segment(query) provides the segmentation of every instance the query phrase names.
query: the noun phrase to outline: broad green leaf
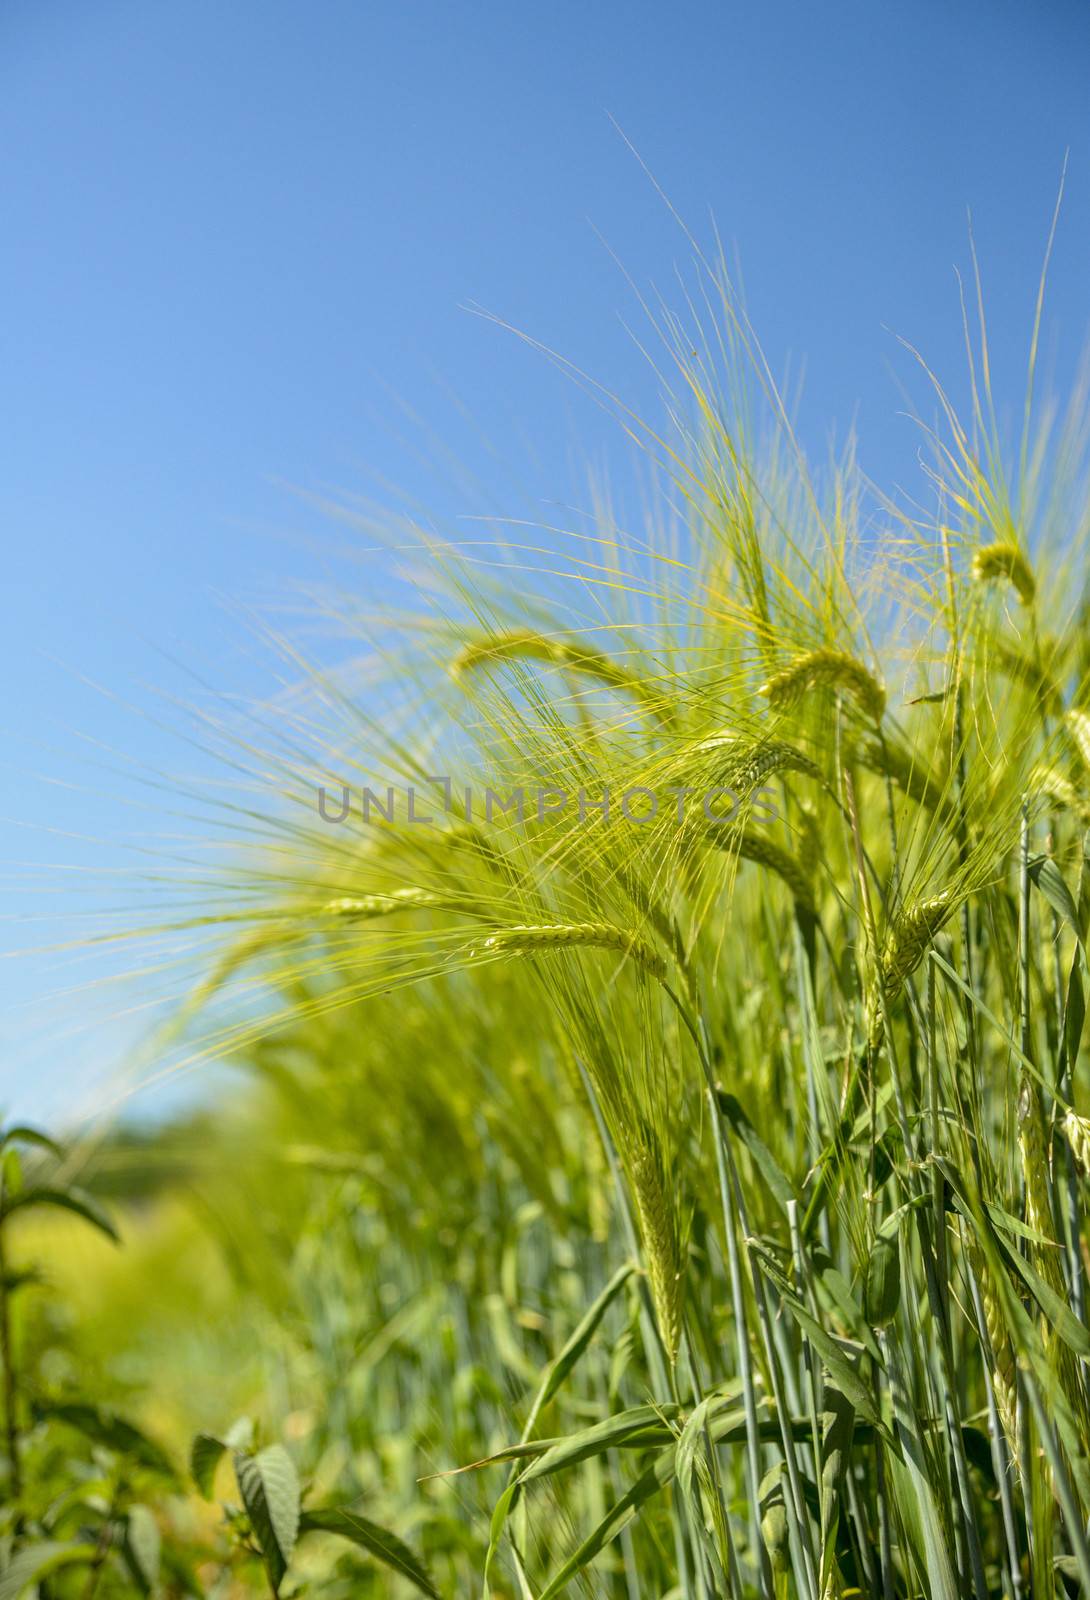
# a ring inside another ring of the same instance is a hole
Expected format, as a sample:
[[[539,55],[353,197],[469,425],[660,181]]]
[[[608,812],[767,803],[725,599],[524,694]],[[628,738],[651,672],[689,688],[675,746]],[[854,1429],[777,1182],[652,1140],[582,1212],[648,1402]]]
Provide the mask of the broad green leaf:
[[[34,1411],[39,1418],[55,1420],[75,1429],[94,1442],[127,1458],[130,1463],[137,1464],[173,1481],[176,1477],[175,1467],[164,1450],[131,1422],[106,1408],[83,1402],[40,1402],[35,1402]]]
[[[884,1433],[884,1427],[876,1407],[873,1394],[860,1377],[840,1345],[793,1295],[781,1294],[782,1302],[790,1312],[817,1353],[835,1385],[859,1414]]]
[[[823,1250],[810,1248],[810,1261],[814,1276],[815,1291],[825,1310],[834,1312],[851,1337],[859,1341],[876,1362],[880,1362],[880,1351],[862,1308],[856,1299],[847,1280]]]
[[[1090,1334],[1061,1295],[1054,1290],[1018,1250],[1008,1250],[1003,1252],[1011,1266],[1022,1278],[1041,1310],[1052,1331],[1082,1360],[1090,1362]]]
[[[207,1500],[211,1500],[213,1496],[213,1487],[216,1470],[228,1447],[224,1441],[208,1434],[198,1433],[193,1439],[190,1455],[190,1469],[192,1477],[201,1495]]]
[[[865,1276],[864,1303],[867,1319],[873,1327],[882,1327],[894,1318],[900,1302],[900,1227],[903,1218],[922,1203],[922,1196],[901,1206],[883,1222],[877,1233],[868,1262]]]
[[[215,1474],[220,1461],[225,1453],[230,1450],[248,1451],[252,1448],[254,1432],[252,1420],[244,1415],[236,1420],[222,1438],[204,1433],[198,1433],[194,1438],[190,1453],[190,1472],[199,1491],[205,1499],[212,1499]]]
[[[78,1542],[48,1541],[27,1546],[16,1553],[0,1578],[0,1600],[19,1600],[28,1590],[50,1574],[66,1566],[88,1564],[94,1561],[98,1553],[96,1544]]]
[[[79,1216],[117,1243],[119,1239],[117,1229],[107,1213],[93,1196],[78,1188],[60,1188],[43,1185],[35,1185],[21,1191],[5,1201],[0,1218],[5,1218],[19,1210],[37,1206],[50,1206],[65,1209]]]
[[[349,1540],[401,1575],[434,1600],[441,1600],[421,1559],[397,1536],[353,1511],[344,1508],[324,1507],[303,1512],[299,1522],[299,1536],[316,1531],[334,1534]]]
[[[243,1503],[263,1558],[273,1591],[277,1594],[295,1546],[300,1520],[300,1488],[293,1462],[282,1445],[272,1444],[254,1455],[244,1451],[236,1451],[233,1457],[235,1473]]]
[[[129,1509],[126,1520],[125,1540],[123,1549],[126,1562],[136,1583],[143,1593],[150,1594],[158,1583],[161,1545],[159,1526],[151,1510],[147,1506],[136,1504]]]

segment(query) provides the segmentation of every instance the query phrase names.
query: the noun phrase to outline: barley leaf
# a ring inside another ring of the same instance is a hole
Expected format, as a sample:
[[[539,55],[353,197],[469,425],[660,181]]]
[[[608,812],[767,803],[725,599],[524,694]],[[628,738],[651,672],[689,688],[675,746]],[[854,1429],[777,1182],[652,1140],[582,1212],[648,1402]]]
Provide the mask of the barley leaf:
[[[1030,861],[1028,869],[1030,878],[1060,918],[1069,922],[1081,947],[1083,939],[1076,902],[1056,863],[1051,856],[1041,855]]]
[[[0,1217],[5,1218],[18,1210],[38,1206],[51,1206],[68,1210],[79,1216],[117,1243],[119,1238],[117,1229],[107,1213],[93,1196],[78,1188],[59,1188],[42,1185],[36,1185],[21,1191],[6,1200]]]
[[[642,1505],[673,1479],[676,1468],[676,1446],[672,1444],[661,1452],[628,1490],[620,1497],[594,1529],[553,1576],[539,1595],[538,1600],[553,1600],[582,1569],[614,1539],[635,1516]]]

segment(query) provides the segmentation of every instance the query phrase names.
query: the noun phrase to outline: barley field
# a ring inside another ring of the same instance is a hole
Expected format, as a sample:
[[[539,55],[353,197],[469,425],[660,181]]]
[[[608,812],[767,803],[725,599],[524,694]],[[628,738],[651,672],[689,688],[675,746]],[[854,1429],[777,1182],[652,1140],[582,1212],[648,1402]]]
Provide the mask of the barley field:
[[[395,530],[421,603],[394,616],[342,597],[354,643],[342,671],[320,670],[285,645],[290,688],[224,745],[235,779],[214,864],[185,880],[183,904],[132,938],[170,940],[191,978],[156,1042],[163,1072],[226,1063],[223,1096],[148,1133],[110,1121],[60,1149],[30,1128],[6,1130],[0,1212],[5,1485],[0,1600],[124,1595],[656,1600],[991,1600],[1090,1594],[1087,1230],[1090,1118],[1084,1031],[1090,896],[1090,518],[1087,389],[1056,406],[1034,389],[1035,330],[1024,419],[1001,429],[974,310],[967,412],[933,379],[911,497],[866,482],[853,456],[809,464],[737,295],[716,267],[681,317],[657,320],[662,418],[646,422],[605,390],[597,396],[643,453],[652,490],[637,527],[599,517],[540,529],[491,523],[469,540]]]

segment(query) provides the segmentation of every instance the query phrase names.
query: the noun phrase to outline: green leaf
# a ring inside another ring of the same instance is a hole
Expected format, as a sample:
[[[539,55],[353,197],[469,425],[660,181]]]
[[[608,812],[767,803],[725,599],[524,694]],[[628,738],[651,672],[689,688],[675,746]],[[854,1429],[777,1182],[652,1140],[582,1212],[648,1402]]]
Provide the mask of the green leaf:
[[[890,1238],[882,1229],[875,1239],[867,1265],[864,1292],[864,1309],[867,1320],[875,1328],[882,1327],[894,1318],[900,1302],[900,1249],[897,1231]]]
[[[885,1431],[876,1407],[874,1397],[838,1343],[793,1295],[782,1294],[781,1299],[796,1321],[817,1353],[836,1386],[859,1414],[881,1431]]]
[[[629,1262],[618,1270],[586,1313],[547,1371],[531,1412],[534,1418],[556,1392],[589,1344],[607,1309],[633,1272],[633,1265]]]
[[[16,1553],[0,1578],[0,1600],[18,1600],[31,1587],[50,1574],[65,1566],[92,1563],[98,1554],[96,1545],[88,1543],[49,1541],[27,1546]]]
[[[215,1473],[220,1461],[228,1449],[226,1442],[209,1434],[199,1433],[193,1439],[190,1454],[190,1473],[201,1495],[207,1500],[212,1500]]]
[[[199,1491],[205,1499],[212,1500],[215,1474],[221,1458],[229,1450],[249,1451],[252,1446],[254,1433],[252,1420],[245,1415],[236,1420],[222,1438],[205,1433],[198,1433],[193,1440],[190,1452],[190,1472]]]
[[[77,1430],[94,1442],[170,1480],[176,1480],[175,1467],[166,1452],[131,1422],[104,1407],[82,1402],[55,1402],[37,1401],[34,1406],[35,1415],[40,1418],[60,1422]]]
[[[1022,1278],[1041,1310],[1052,1331],[1078,1356],[1085,1361],[1090,1360],[1090,1334],[1060,1294],[1053,1289],[1020,1252],[1001,1246],[1008,1263]]]
[[[740,1140],[745,1146],[765,1180],[770,1191],[785,1211],[789,1203],[798,1199],[797,1191],[762,1140],[735,1096],[717,1089],[716,1098],[721,1114],[725,1117]]]
[[[104,1233],[116,1243],[119,1239],[117,1229],[107,1213],[93,1196],[78,1188],[59,1188],[42,1185],[37,1185],[21,1191],[6,1201],[0,1214],[0,1221],[18,1210],[36,1206],[55,1206],[71,1211]]]
[[[123,1554],[134,1579],[142,1593],[150,1594],[158,1581],[160,1560],[161,1542],[159,1527],[153,1514],[147,1506],[138,1504],[130,1507],[127,1517]]]
[[[866,1269],[864,1292],[864,1306],[867,1319],[873,1327],[881,1327],[893,1319],[900,1303],[900,1226],[903,1218],[922,1203],[922,1197],[917,1197],[898,1208],[879,1228]]]
[[[28,1125],[14,1125],[0,1132],[0,1151],[13,1144],[29,1145],[43,1149],[60,1160],[63,1153],[59,1145],[44,1133]]]
[[[616,1502],[594,1529],[557,1571],[539,1595],[538,1600],[551,1600],[608,1544],[612,1541],[635,1516],[642,1504],[660,1491],[674,1476],[676,1469],[676,1445],[663,1449],[652,1463]]]
[[[1081,946],[1083,941],[1076,902],[1066,882],[1052,857],[1042,854],[1029,862],[1028,869],[1030,878],[1060,918],[1069,922]]]
[[[353,1511],[335,1507],[323,1507],[303,1512],[299,1524],[299,1536],[313,1532],[331,1533],[349,1540],[401,1575],[434,1600],[441,1600],[421,1559],[397,1536]]]
[[[522,1473],[519,1482],[523,1484],[565,1469],[586,1459],[616,1448],[636,1448],[665,1443],[675,1435],[670,1425],[680,1414],[680,1408],[673,1404],[659,1406],[647,1405],[631,1408],[557,1441]]]
[[[262,1554],[273,1591],[277,1595],[295,1546],[300,1520],[300,1488],[293,1462],[282,1445],[274,1444],[253,1455],[245,1451],[235,1451],[233,1461],[240,1494],[258,1545]]]

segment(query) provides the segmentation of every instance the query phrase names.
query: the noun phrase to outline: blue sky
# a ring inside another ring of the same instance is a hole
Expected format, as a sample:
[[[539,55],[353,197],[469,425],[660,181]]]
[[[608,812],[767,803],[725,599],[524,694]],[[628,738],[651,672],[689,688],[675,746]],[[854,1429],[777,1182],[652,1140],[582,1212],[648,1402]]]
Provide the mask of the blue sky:
[[[202,774],[202,758],[160,725],[172,696],[263,694],[270,670],[236,613],[317,580],[383,587],[380,572],[344,559],[344,531],[325,526],[298,490],[388,495],[391,482],[447,518],[481,506],[519,511],[584,498],[587,459],[623,476],[628,456],[612,425],[537,354],[464,308],[480,304],[562,352],[647,411],[655,385],[626,328],[639,314],[614,254],[639,285],[666,292],[689,248],[611,120],[623,128],[696,234],[710,241],[710,216],[740,256],[750,310],[773,366],[806,361],[801,434],[815,450],[855,419],[864,467],[882,484],[915,484],[916,431],[900,414],[898,380],[912,375],[893,333],[915,342],[957,389],[964,368],[954,264],[968,264],[966,208],[972,206],[1003,404],[1017,407],[1033,297],[1065,150],[1071,161],[1046,314],[1045,352],[1062,387],[1087,339],[1090,297],[1090,10],[1072,0],[917,0],[917,4],[797,0],[520,4],[269,0],[6,0],[0,11],[0,404],[5,463],[0,479],[4,608],[0,861],[5,915],[0,979],[0,1103],[57,1118],[76,1107],[139,1025],[125,997],[70,995],[84,966],[32,948],[79,935],[72,895],[48,891],[128,865],[155,817],[135,810],[142,774]]]

